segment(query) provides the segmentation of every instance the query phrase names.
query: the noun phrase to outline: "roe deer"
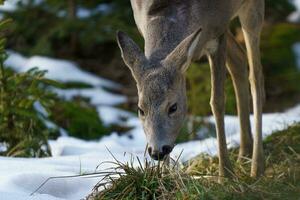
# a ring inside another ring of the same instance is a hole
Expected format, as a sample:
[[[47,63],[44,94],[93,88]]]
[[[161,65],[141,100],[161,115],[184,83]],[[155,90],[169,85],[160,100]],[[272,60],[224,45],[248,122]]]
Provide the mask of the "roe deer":
[[[119,46],[125,63],[130,69],[134,78],[137,83],[138,95],[139,116],[143,125],[149,147],[148,152],[153,159],[163,159],[171,152],[176,138],[185,118],[187,107],[185,73],[192,61],[199,60],[204,54],[208,57],[211,70],[211,99],[210,103],[216,122],[219,163],[219,177],[230,176],[232,169],[228,155],[224,126],[224,104],[225,100],[224,87],[226,72],[226,66],[232,78],[235,90],[240,126],[240,136],[241,140],[239,158],[252,155],[251,177],[261,176],[264,172],[264,158],[262,140],[262,108],[264,101],[264,85],[260,52],[260,38],[264,17],[264,0],[130,0],[136,24],[145,41],[145,53],[141,51],[137,44],[124,33],[118,31],[117,36]],[[247,52],[246,54],[228,30],[231,19],[239,17],[245,40]],[[255,123],[254,143],[252,137],[249,116],[250,105],[249,82],[253,101],[253,108]]]

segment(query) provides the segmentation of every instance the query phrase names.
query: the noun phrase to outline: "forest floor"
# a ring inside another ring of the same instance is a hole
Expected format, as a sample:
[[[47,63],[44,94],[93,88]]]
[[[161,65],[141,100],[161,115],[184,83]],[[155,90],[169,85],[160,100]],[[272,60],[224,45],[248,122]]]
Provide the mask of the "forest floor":
[[[226,199],[235,200],[248,199],[246,200],[259,199],[300,200],[300,124],[295,124],[285,130],[275,132],[270,136],[265,139],[264,144],[266,163],[266,169],[265,176],[258,179],[249,178],[250,168],[250,160],[246,159],[234,165],[234,174],[232,179],[225,179],[223,184],[217,183],[217,174],[218,158],[203,154],[188,162],[181,170],[169,169],[165,169],[148,165],[144,167],[132,168],[130,164],[116,163],[117,167],[125,173],[114,173],[107,176],[108,186],[99,192],[95,191],[89,198],[94,200],[103,199],[206,199]],[[232,162],[237,159],[238,149],[233,149],[230,151]],[[104,184],[101,184],[97,187],[103,189]]]
[[[42,66],[41,70],[48,70],[47,77],[65,83],[78,82],[88,84],[89,88],[74,87],[53,91],[60,97],[67,100],[71,100],[77,96],[89,99],[90,104],[94,106],[105,124],[115,123],[133,128],[127,134],[119,135],[114,132],[109,132],[104,136],[96,140],[88,141],[72,137],[67,131],[60,127],[61,136],[54,140],[49,140],[52,156],[47,158],[16,158],[0,157],[0,199],[13,200],[30,200],[34,199],[45,200],[66,200],[81,199],[87,196],[98,182],[106,183],[100,179],[114,168],[115,157],[119,162],[130,163],[132,157],[137,157],[141,160],[145,159],[145,153],[146,141],[140,121],[134,113],[130,113],[118,107],[119,104],[127,101],[126,97],[107,91],[103,88],[116,88],[118,84],[93,75],[82,70],[74,63],[68,61],[38,56],[27,58],[18,53],[10,52],[10,57],[5,63],[17,72],[23,72],[35,66]],[[258,194],[252,190],[258,183],[251,179],[244,184],[236,184],[237,189],[228,183],[228,189],[208,179],[204,179],[193,171],[204,172],[212,177],[216,177],[217,161],[214,157],[217,153],[217,141],[215,137],[211,136],[201,140],[190,141],[177,144],[172,152],[171,157],[181,163],[185,163],[188,170],[172,173],[169,184],[163,186],[166,188],[170,187],[174,188],[173,192],[167,192],[169,198],[172,193],[174,198],[193,198],[192,195],[205,197],[224,190],[224,195],[245,195],[249,193]],[[283,112],[275,113],[264,113],[263,118],[263,137],[265,138],[278,130],[285,130],[288,126],[300,121],[300,104]],[[239,146],[239,121],[236,116],[226,115],[225,120],[225,125],[228,148],[235,148]],[[155,178],[161,174],[150,169],[149,179],[142,173],[139,177],[143,177],[137,185],[143,186],[150,179],[151,188],[157,188]],[[236,169],[245,170],[244,175],[249,169],[249,163],[246,159],[245,164],[237,165]],[[139,163],[136,158],[132,164],[135,168],[127,168],[134,176]],[[199,156],[198,163],[208,163],[199,165],[195,162],[189,161],[204,152],[210,156]],[[215,119],[211,116],[204,119],[212,125]],[[48,124],[58,126],[51,121],[44,121]],[[38,111],[43,115],[43,109],[36,107]],[[140,187],[131,187],[134,181],[130,180],[130,189]],[[184,180],[181,184],[175,181],[179,180]],[[250,119],[253,127],[253,115]],[[267,164],[270,159],[267,152]],[[197,179],[191,178],[190,174],[194,175]],[[239,183],[240,178],[233,183]],[[234,152],[231,159],[235,159]],[[177,179],[171,178],[175,175]],[[48,178],[52,178],[45,183]],[[192,186],[197,183],[197,187]],[[33,196],[29,195],[34,192]]]

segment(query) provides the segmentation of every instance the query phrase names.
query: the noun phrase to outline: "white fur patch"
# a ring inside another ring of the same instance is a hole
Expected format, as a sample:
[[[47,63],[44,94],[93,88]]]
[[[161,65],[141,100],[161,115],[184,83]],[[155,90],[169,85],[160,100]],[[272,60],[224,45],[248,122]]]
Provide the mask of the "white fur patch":
[[[206,51],[210,52],[208,53],[213,53],[217,51],[218,45],[218,44],[217,40],[212,40],[208,42],[207,41],[206,48],[205,47]]]
[[[199,42],[199,38],[200,40],[201,33],[199,33],[194,40],[188,50],[188,59],[192,59],[192,58],[194,55],[194,53],[196,49]]]

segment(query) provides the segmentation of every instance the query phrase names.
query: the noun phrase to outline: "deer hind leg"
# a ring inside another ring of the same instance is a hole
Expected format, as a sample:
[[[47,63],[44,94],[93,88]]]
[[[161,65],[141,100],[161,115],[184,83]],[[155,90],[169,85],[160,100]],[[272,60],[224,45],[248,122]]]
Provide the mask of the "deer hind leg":
[[[241,12],[239,15],[245,39],[246,46],[250,72],[249,78],[250,82],[253,103],[254,121],[255,125],[254,142],[252,159],[251,174],[252,177],[257,177],[263,175],[264,171],[264,158],[262,138],[262,109],[264,101],[265,96],[264,91],[264,86],[263,71],[261,63],[260,48],[260,34],[262,29],[264,17],[264,0],[252,0],[247,2],[241,10]]]
[[[249,157],[252,155],[253,143],[250,122],[249,118],[250,112],[250,95],[248,77],[248,66],[247,57],[245,53],[243,48],[239,45],[232,34],[228,31],[227,44],[227,53],[226,62],[227,68],[232,78],[233,83],[236,97],[237,107],[238,114],[240,123],[240,145],[239,156],[238,161],[245,157]]]
[[[212,87],[211,92],[211,99],[210,103],[212,110],[214,116],[216,121],[216,128],[218,144],[219,166],[219,171],[220,181],[222,181],[222,177],[228,177],[232,174],[232,169],[230,161],[228,155],[226,140],[224,124],[225,104],[224,83],[225,85],[226,71],[225,61],[226,59],[226,41],[225,34],[218,39],[218,46],[217,50],[213,53],[208,53],[209,63],[210,61],[211,75],[211,83]]]

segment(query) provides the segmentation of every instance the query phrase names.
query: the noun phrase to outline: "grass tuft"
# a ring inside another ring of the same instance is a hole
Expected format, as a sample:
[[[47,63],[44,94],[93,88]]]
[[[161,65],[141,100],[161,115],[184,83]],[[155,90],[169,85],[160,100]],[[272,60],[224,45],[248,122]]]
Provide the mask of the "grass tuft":
[[[230,151],[231,159],[234,164],[234,177],[230,179],[225,179],[223,184],[218,184],[218,158],[202,154],[188,163],[183,167],[179,169],[170,168],[160,164],[155,166],[152,162],[146,162],[143,166],[139,160],[139,166],[134,166],[133,162],[127,163],[115,162],[114,173],[111,173],[104,177],[95,188],[93,192],[87,199],[90,200],[123,199],[127,200],[136,199],[141,199],[145,200],[152,199],[164,199],[168,200],[173,199],[202,199],[209,200],[220,199],[237,200],[244,199],[248,200],[261,199],[295,200],[300,198],[300,124],[296,124],[283,131],[279,131],[270,136],[265,140],[264,144],[266,156],[266,171],[265,176],[258,179],[253,179],[249,176],[251,163],[249,159],[245,159],[239,162],[234,162],[237,158],[238,154],[238,150],[234,149]]]

